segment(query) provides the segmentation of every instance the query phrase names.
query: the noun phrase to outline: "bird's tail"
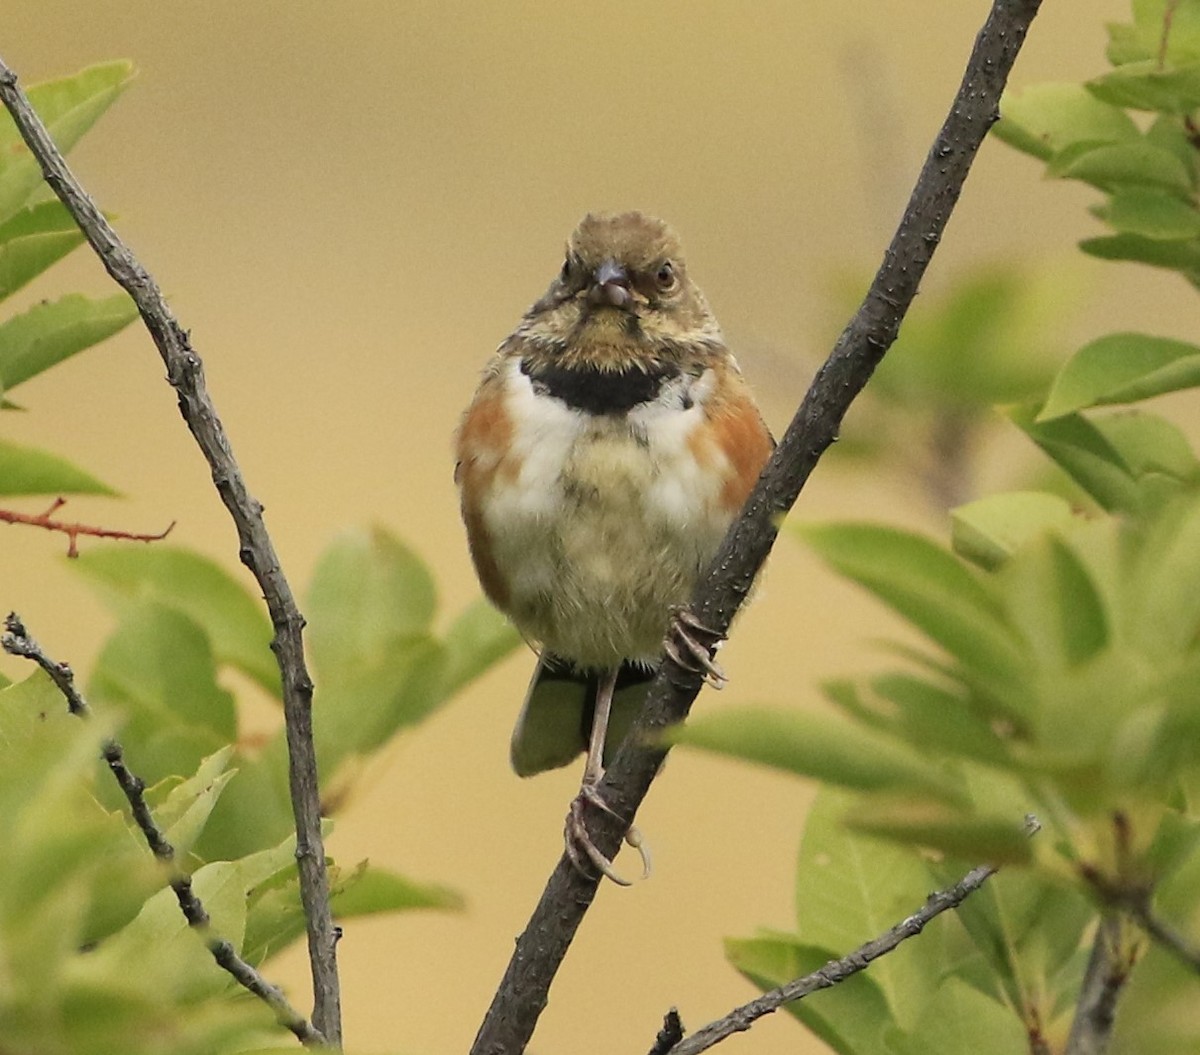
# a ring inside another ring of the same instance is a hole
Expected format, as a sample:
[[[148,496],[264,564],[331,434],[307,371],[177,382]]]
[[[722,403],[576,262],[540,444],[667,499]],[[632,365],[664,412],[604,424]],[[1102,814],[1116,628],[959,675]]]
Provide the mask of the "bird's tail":
[[[599,672],[579,670],[570,662],[544,652],[536,667],[512,737],[510,758],[513,768],[519,776],[529,776],[568,764],[587,748],[593,717]],[[607,765],[641,709],[655,671],[645,664],[624,662],[619,671],[606,738],[604,761]]]

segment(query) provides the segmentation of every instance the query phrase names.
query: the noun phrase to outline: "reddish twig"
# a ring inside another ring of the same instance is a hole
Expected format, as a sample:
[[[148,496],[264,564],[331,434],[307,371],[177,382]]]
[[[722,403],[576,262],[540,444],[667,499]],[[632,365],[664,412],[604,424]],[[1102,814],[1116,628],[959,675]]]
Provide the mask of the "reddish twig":
[[[66,504],[66,499],[58,496],[48,510],[40,514],[26,514],[0,508],[0,523],[19,524],[67,534],[69,541],[67,556],[72,559],[78,556],[77,538],[81,536],[151,543],[165,539],[177,524],[174,520],[160,533],[138,533],[75,522],[71,523],[53,519],[53,514]]]

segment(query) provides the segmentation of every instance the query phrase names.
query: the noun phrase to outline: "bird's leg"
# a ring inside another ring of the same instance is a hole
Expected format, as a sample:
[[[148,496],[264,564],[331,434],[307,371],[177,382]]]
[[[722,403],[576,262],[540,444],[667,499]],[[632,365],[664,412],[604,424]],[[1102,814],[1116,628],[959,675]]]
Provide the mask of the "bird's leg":
[[[583,806],[587,801],[614,817],[618,816],[605,801],[598,790],[598,785],[604,774],[603,759],[606,736],[613,696],[620,667],[605,672],[599,679],[584,775],[579,794],[572,803],[566,822],[564,836],[566,851],[575,868],[582,873],[587,874],[583,858],[587,858],[595,869],[619,885],[628,886],[632,883],[618,874],[614,869],[611,861],[600,852],[591,840],[583,821]],[[624,837],[626,843],[638,850],[643,864],[643,878],[649,877],[650,869],[649,851],[642,845],[640,833],[636,827],[630,826]]]
[[[724,636],[705,625],[686,607],[681,606],[672,610],[667,634],[663,644],[665,653],[683,669],[702,674],[706,683],[715,689],[722,689],[728,680],[723,670],[714,660],[715,652],[724,641]]]

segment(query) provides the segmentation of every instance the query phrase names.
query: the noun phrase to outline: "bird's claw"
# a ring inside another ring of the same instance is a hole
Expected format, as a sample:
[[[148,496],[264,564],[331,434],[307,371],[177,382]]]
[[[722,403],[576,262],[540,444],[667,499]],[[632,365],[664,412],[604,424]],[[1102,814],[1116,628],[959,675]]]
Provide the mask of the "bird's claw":
[[[585,857],[595,871],[621,886],[630,887],[633,883],[616,872],[611,861],[594,845],[583,821],[584,803],[591,803],[601,810],[619,819],[618,815],[605,801],[594,784],[585,783],[572,803],[565,822],[564,839],[566,852],[574,868],[583,875],[590,877],[591,873],[585,863]],[[651,871],[651,860],[648,848],[644,846],[640,831],[632,825],[625,834],[624,842],[638,850],[643,866],[642,879],[648,878]]]
[[[727,684],[728,679],[721,667],[715,662],[714,655],[724,640],[722,635],[704,624],[686,607],[679,607],[672,611],[668,632],[663,644],[664,651],[681,668],[703,675],[704,681],[714,689],[720,690]]]

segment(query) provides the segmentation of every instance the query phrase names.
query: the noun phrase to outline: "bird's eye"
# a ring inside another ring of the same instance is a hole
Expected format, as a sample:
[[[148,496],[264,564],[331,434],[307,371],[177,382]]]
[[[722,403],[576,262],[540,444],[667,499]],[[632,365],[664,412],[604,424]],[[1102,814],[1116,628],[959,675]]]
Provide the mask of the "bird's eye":
[[[662,291],[669,291],[675,286],[677,279],[675,269],[670,261],[664,261],[661,265],[656,273],[655,278],[658,288]]]
[[[560,281],[564,283],[568,282],[571,276],[572,268],[572,264],[571,257],[568,255],[564,260],[560,273]]]

